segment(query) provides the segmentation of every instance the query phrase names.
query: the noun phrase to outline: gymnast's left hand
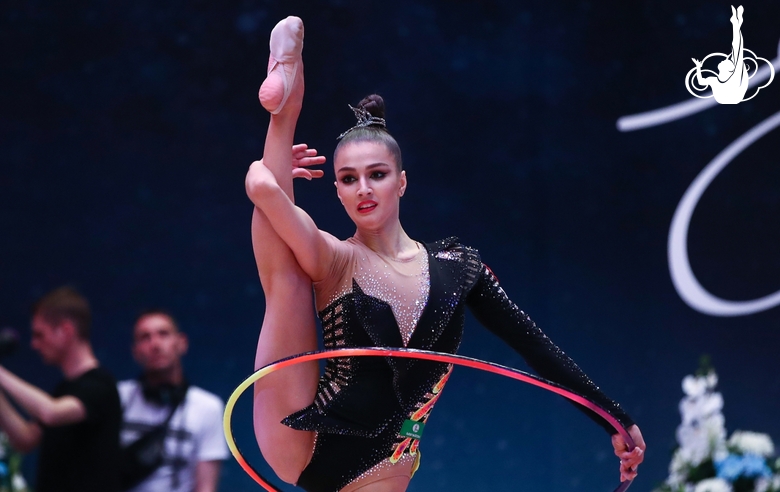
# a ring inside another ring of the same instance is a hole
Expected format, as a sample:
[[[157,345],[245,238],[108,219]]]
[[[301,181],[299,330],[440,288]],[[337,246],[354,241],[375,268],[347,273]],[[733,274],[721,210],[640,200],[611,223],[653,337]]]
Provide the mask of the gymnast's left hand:
[[[633,425],[627,429],[629,435],[633,440],[636,446],[632,451],[628,451],[628,446],[622,435],[618,433],[612,436],[612,442],[614,449],[615,455],[620,458],[620,481],[633,480],[637,475],[637,469],[639,464],[643,462],[646,445],[640,430],[637,425]]]

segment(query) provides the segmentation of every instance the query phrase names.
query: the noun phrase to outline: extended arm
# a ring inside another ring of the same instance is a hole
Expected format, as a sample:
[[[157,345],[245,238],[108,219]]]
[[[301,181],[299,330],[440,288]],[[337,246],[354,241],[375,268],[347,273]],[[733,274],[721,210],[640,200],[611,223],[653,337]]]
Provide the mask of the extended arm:
[[[564,386],[586,397],[608,411],[626,428],[636,444],[636,448],[629,453],[626,443],[620,435],[616,433],[612,426],[592,411],[579,405],[575,405],[612,435],[612,443],[616,454],[621,460],[620,469],[621,481],[632,479],[636,476],[637,466],[643,461],[645,445],[641,432],[626,412],[615,402],[607,397],[564,352],[553,343],[535,324],[531,319],[510,300],[491,271],[483,264],[479,279],[467,298],[467,303],[477,320],[516,350],[539,375]]]
[[[467,304],[478,321],[501,338],[520,354],[539,375],[564,386],[584,396],[598,404],[612,415],[626,428],[636,444],[636,449],[629,452],[625,442],[609,423],[590,410],[579,405],[575,405],[613,436],[612,443],[616,454],[621,460],[621,481],[636,477],[636,469],[643,459],[645,444],[640,431],[631,418],[618,404],[606,396],[565,353],[552,342],[535,324],[531,319],[510,300],[491,271],[483,265],[478,281],[468,296]]]
[[[254,206],[251,230],[253,249],[262,285],[266,293],[277,290],[277,286],[290,286],[290,272],[298,272],[301,277],[305,276],[292,252],[274,230],[262,211]],[[292,150],[287,149],[292,164],[291,168],[284,169],[286,176],[282,179],[286,181],[295,178],[304,178],[309,180],[323,176],[323,170],[310,169],[310,166],[318,165],[325,162],[325,156],[318,156],[315,149],[311,149],[305,144],[292,145]],[[293,201],[292,187],[288,195]],[[278,176],[274,173],[274,178],[279,182]],[[289,166],[290,159],[286,160]],[[279,169],[280,175],[283,170]]]
[[[696,66],[696,79],[699,85],[703,87],[710,85],[710,79],[713,77],[708,77],[706,78],[702,77],[701,69],[702,63],[698,59],[692,59]]]
[[[620,406],[605,395],[564,352],[553,343],[536,325],[529,316],[517,307],[508,297],[490,270],[483,265],[480,277],[467,299],[468,306],[478,321],[502,339],[523,357],[528,364],[541,376],[551,380],[587,397],[607,410],[626,427],[630,427],[634,422]],[[611,434],[615,432],[612,426],[596,414],[585,408],[577,405],[586,414]]]
[[[216,492],[218,483],[221,464],[221,460],[212,460],[210,461],[199,461],[196,466],[196,476],[195,478],[196,484],[194,492]]]
[[[247,194],[254,204],[267,217],[275,231],[292,251],[304,272],[314,281],[324,279],[334,255],[335,238],[319,230],[311,217],[293,203],[287,193],[280,187],[275,178],[261,160],[253,163],[248,171],[245,183]]]
[[[60,426],[80,422],[86,418],[86,410],[84,404],[77,398],[73,396],[66,396],[55,398],[38,388],[28,383],[1,366],[0,367],[0,385],[8,395],[36,420],[47,426]]]
[[[37,447],[40,442],[42,434],[40,427],[35,423],[27,420],[19,414],[8,400],[3,392],[0,392],[0,427],[8,436],[12,447],[18,451],[24,453],[30,452]]]

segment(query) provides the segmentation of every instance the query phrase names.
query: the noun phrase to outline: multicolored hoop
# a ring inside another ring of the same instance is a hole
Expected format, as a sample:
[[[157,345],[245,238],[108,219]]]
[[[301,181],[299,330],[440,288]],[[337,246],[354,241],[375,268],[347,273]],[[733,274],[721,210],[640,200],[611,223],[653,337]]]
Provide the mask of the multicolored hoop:
[[[510,367],[463,356],[416,349],[369,347],[365,348],[347,348],[304,353],[276,361],[261,368],[242,382],[232,393],[226,404],[223,421],[223,428],[229,449],[245,472],[268,492],[282,492],[264,479],[244,458],[237,446],[232,431],[232,412],[238,399],[244,391],[261,378],[286,367],[307,362],[331,358],[372,356],[377,357],[392,357],[418,359],[447,363],[481,370],[524,382],[558,394],[591,410],[608,422],[622,436],[631,451],[635,446],[634,441],[619,421],[601,407],[582,396],[555,383]],[[624,492],[633,482],[629,480],[621,483],[613,492]]]

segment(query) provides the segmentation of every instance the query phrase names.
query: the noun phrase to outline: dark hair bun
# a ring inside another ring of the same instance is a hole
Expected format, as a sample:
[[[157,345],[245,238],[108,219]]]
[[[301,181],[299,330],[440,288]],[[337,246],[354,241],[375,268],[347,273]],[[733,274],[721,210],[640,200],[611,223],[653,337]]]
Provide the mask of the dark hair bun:
[[[362,108],[368,111],[372,116],[380,118],[385,118],[385,106],[384,101],[382,97],[376,94],[372,94],[362,99],[358,105],[358,107]]]

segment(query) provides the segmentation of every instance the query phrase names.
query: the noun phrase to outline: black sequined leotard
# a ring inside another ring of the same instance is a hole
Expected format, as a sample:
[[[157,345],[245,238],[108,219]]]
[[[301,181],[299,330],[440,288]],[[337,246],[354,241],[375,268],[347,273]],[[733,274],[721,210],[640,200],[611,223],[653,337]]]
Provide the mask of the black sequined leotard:
[[[598,388],[506,295],[493,274],[481,261],[477,251],[450,238],[425,246],[415,264],[393,265],[354,239],[348,240],[352,247],[350,253],[337,259],[328,280],[315,286],[326,348],[373,346],[414,348],[449,353],[457,352],[462,337],[465,306],[469,307],[477,320],[515,349],[538,374],[588,397],[607,409],[626,427],[632,424],[630,417]],[[310,492],[336,492],[382,462],[392,463],[416,454],[419,440],[399,434],[406,421],[425,423],[452,368],[447,364],[420,360],[376,357],[353,357],[328,360],[313,404],[287,417],[283,422],[294,429],[316,431],[317,439],[311,461],[299,478],[297,485]],[[611,433],[615,432],[609,424],[587,410],[582,410]],[[397,287],[390,281],[406,282],[406,286]]]

